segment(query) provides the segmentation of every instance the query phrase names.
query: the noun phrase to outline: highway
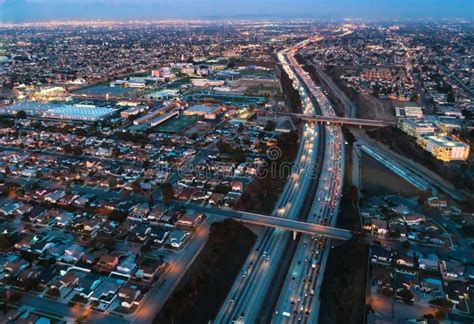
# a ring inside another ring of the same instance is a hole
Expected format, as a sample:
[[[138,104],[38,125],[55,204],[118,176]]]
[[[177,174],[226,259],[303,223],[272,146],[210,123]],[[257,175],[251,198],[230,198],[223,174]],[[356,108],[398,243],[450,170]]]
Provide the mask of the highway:
[[[353,129],[353,134],[357,140],[357,143],[366,147],[379,154],[385,162],[384,164],[387,165],[387,163],[398,166],[399,169],[412,176],[422,180],[425,183],[435,192],[439,190],[456,201],[463,201],[468,197],[472,197],[466,190],[462,190],[453,186],[453,185],[426,167],[401,155],[394,152],[384,145],[371,138],[365,133],[363,129]]]
[[[255,214],[253,215],[243,214],[241,220],[243,222],[270,227],[312,235],[320,235],[329,238],[344,240],[349,240],[352,236],[351,231],[330,226],[330,224],[320,222],[319,224],[315,223],[298,221],[294,220],[276,217],[273,217]],[[326,196],[324,199],[327,201],[329,200]],[[323,212],[323,210],[319,211],[314,212]],[[318,214],[318,218],[322,216]]]
[[[292,236],[287,232],[279,229],[267,229],[258,239],[253,250],[248,258],[215,319],[215,323],[230,323],[234,322],[245,323],[255,323],[262,305],[266,302],[266,293],[273,284],[273,279],[280,265],[280,261],[284,253],[285,247]],[[298,166],[287,182],[272,216],[293,220],[297,220],[312,180],[312,174],[304,171],[313,167],[316,162],[319,142],[318,125],[311,126],[305,123],[295,164]],[[286,57],[282,52],[277,56],[286,72],[293,81],[295,88],[299,91],[302,101],[305,115],[311,116],[315,114],[316,109],[303,86],[289,65]]]
[[[319,295],[325,268],[329,252],[330,240],[319,236],[303,235],[299,243],[288,273],[274,312],[272,323],[317,323],[319,314]],[[324,159],[322,170],[318,185],[318,189],[306,222],[317,223],[332,226],[336,224],[342,188],[344,169],[344,142],[341,129],[337,126],[326,125],[326,133]],[[323,116],[328,119],[337,118],[334,110],[329,101],[321,90],[313,81],[294,58],[294,54],[302,48],[298,48],[290,52],[293,56],[290,60],[314,98],[315,98]]]
[[[329,238],[344,240],[349,240],[352,236],[351,231],[344,229],[330,226],[330,224],[305,221],[302,221],[280,217],[254,213],[239,211],[229,208],[207,206],[189,203],[173,202],[171,206],[183,207],[198,213],[212,214],[216,218],[232,218],[238,221],[270,228],[280,229],[286,231],[314,235],[320,235]]]
[[[384,165],[396,165],[397,169],[417,180],[416,186],[423,190],[428,183],[435,193],[437,189],[457,201],[462,201],[468,198],[472,198],[472,195],[465,191],[455,187],[437,174],[420,164],[401,155],[396,153],[381,143],[368,136],[364,129],[352,128],[351,132],[357,140],[358,144],[363,145],[377,153],[385,161]],[[356,107],[352,101],[341,91],[331,78],[324,73],[318,65],[308,60],[307,62],[314,67],[319,78],[323,80],[330,94],[338,99],[343,104],[346,117],[355,117],[356,113]],[[405,67],[408,73],[414,81],[417,92],[421,95],[421,100],[428,113],[432,113],[432,104],[429,103],[415,76],[413,76],[413,69],[411,65],[411,49],[405,46],[403,42],[398,36],[394,35],[402,47],[406,50]]]
[[[333,116],[307,116],[303,114],[290,113],[280,112],[276,113],[270,112],[266,114],[272,114],[281,115],[299,118],[303,120],[313,122],[330,124],[339,125],[358,126],[375,127],[383,127],[392,125],[396,125],[395,121],[382,120],[366,119],[356,118],[352,118]]]

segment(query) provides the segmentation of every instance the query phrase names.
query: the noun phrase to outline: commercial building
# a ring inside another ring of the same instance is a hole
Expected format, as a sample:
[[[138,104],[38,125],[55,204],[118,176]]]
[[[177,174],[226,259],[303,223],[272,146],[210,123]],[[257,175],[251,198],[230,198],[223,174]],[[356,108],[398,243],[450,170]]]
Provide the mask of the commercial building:
[[[29,115],[35,117],[66,120],[81,121],[93,121],[91,122],[102,120],[108,118],[117,112],[116,109],[105,107],[100,107],[93,105],[77,104],[73,105],[63,104],[58,105],[56,104],[50,104],[34,102],[20,102],[13,105],[0,108],[0,113],[13,114],[23,111]]]
[[[140,106],[137,106],[129,108],[126,110],[121,112],[120,114],[121,118],[126,118],[145,112],[147,108],[146,106]]]
[[[432,134],[435,132],[435,128],[433,124],[424,120],[416,119],[411,119],[405,118],[407,119],[400,119],[399,124],[399,128],[406,133],[411,136],[417,137],[426,134]]]
[[[215,119],[217,114],[222,110],[222,108],[218,106],[217,106],[195,105],[190,107],[184,111],[184,115],[193,115],[204,116],[204,118],[209,119]]]
[[[200,79],[191,79],[191,82],[194,87],[219,87],[224,86],[225,82],[222,80],[218,80]]]
[[[135,125],[141,125],[150,121],[158,117],[158,116],[170,111],[177,107],[179,107],[177,103],[173,102],[165,106],[157,107],[159,108],[154,109],[144,116],[141,117],[133,121],[134,126]]]
[[[447,162],[455,160],[467,160],[469,153],[469,145],[461,142],[456,141],[446,136],[430,135],[422,136],[417,138],[417,143],[423,148],[428,151],[434,156],[438,159]]]
[[[415,106],[408,106],[406,107],[396,107],[395,109],[396,113],[396,117],[401,118],[422,118],[423,116],[423,111],[421,107]]]

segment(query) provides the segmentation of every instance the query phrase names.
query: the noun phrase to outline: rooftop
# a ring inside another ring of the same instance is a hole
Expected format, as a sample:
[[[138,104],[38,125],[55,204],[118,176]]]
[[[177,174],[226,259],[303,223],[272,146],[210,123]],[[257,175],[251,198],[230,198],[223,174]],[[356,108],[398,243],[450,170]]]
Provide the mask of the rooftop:
[[[468,145],[467,144],[460,142],[455,141],[446,136],[434,135],[428,135],[430,136],[425,136],[425,138],[437,144],[437,145],[449,147],[465,147]]]

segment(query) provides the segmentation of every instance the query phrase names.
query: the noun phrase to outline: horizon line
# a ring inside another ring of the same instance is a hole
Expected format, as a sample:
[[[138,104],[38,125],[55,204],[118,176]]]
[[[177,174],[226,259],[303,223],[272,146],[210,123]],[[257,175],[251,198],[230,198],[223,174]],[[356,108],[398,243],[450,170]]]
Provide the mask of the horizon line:
[[[0,26],[5,25],[43,24],[61,23],[65,24],[70,23],[82,23],[86,22],[105,23],[148,23],[171,22],[207,22],[224,21],[233,22],[254,20],[282,22],[285,19],[290,18],[295,21],[332,22],[342,22],[346,21],[361,22],[412,22],[435,21],[451,22],[455,21],[460,22],[474,22],[474,18],[472,19],[464,17],[419,17],[397,18],[379,18],[357,17],[313,17],[293,15],[270,15],[266,16],[256,15],[237,15],[235,16],[211,16],[199,18],[197,17],[191,17],[187,18],[183,17],[149,18],[103,18],[89,19],[91,18],[57,19],[13,20],[9,21],[5,20],[0,22]]]

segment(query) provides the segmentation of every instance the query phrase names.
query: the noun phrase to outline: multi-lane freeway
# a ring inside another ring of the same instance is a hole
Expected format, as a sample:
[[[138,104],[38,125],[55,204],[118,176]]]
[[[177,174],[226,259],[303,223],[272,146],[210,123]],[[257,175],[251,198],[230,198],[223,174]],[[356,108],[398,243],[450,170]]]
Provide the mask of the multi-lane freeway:
[[[253,251],[246,261],[241,271],[215,320],[216,323],[229,323],[233,322],[252,323],[256,322],[260,310],[266,301],[266,293],[273,284],[273,278],[280,265],[279,261],[283,256],[286,244],[291,238],[290,233],[277,229],[267,229],[258,239]],[[298,218],[311,184],[314,180],[313,173],[304,171],[314,167],[317,160],[317,154],[319,147],[319,134],[317,125],[310,126],[307,122],[304,127],[299,149],[295,163],[297,166],[296,170],[289,178],[273,214],[274,216],[293,220]],[[315,114],[316,109],[304,86],[296,76],[292,68],[288,63],[286,55],[280,53],[279,58],[287,74],[293,79],[295,87],[299,91],[303,106],[303,113],[310,116]]]
[[[300,218],[317,225],[334,225],[338,211],[339,201],[342,190],[342,178],[344,162],[343,136],[339,127],[327,125],[322,130],[321,125],[306,123],[296,162],[302,168],[290,177],[274,212],[274,216],[294,220]],[[256,322],[262,308],[273,302],[267,299],[268,288],[277,289],[282,286],[274,280],[280,264],[279,260],[284,254],[284,249],[290,237],[280,230],[267,230],[257,241],[254,250],[247,260],[215,320],[216,323],[252,323]],[[283,284],[282,292],[278,298],[276,315],[279,307],[287,307],[284,318],[290,321],[304,320],[309,321],[317,321],[319,301],[318,293],[327,257],[329,240],[320,236],[304,235],[299,242],[286,280]],[[279,53],[278,57],[288,75],[293,81],[301,96],[306,116],[314,116],[317,111],[326,117],[336,117],[332,107],[322,91],[318,88],[296,60],[294,55],[309,43],[305,41],[290,49]],[[316,153],[318,145],[321,145],[324,161],[319,179],[303,171],[307,167],[316,162],[318,157]],[[310,205],[309,211],[304,215],[299,214],[303,209],[303,203],[307,203],[308,188],[316,181],[318,189],[315,197],[309,197]],[[280,322],[281,318],[274,317],[274,322]],[[317,138],[319,132],[324,138]],[[300,274],[296,276],[292,275],[295,271]],[[287,303],[288,297],[292,300]]]
[[[299,243],[277,303],[272,320],[275,323],[293,323],[297,322],[316,323],[319,315],[319,294],[325,267],[329,251],[330,241],[323,237],[304,235]],[[342,185],[344,170],[344,142],[341,128],[327,125],[326,130],[324,160],[317,193],[306,221],[327,225],[335,225],[339,208],[339,203],[342,192]],[[293,56],[290,60],[318,105],[324,118],[331,119],[337,118],[334,110],[329,101],[321,90],[304,70]],[[289,52],[294,54],[305,46]]]

